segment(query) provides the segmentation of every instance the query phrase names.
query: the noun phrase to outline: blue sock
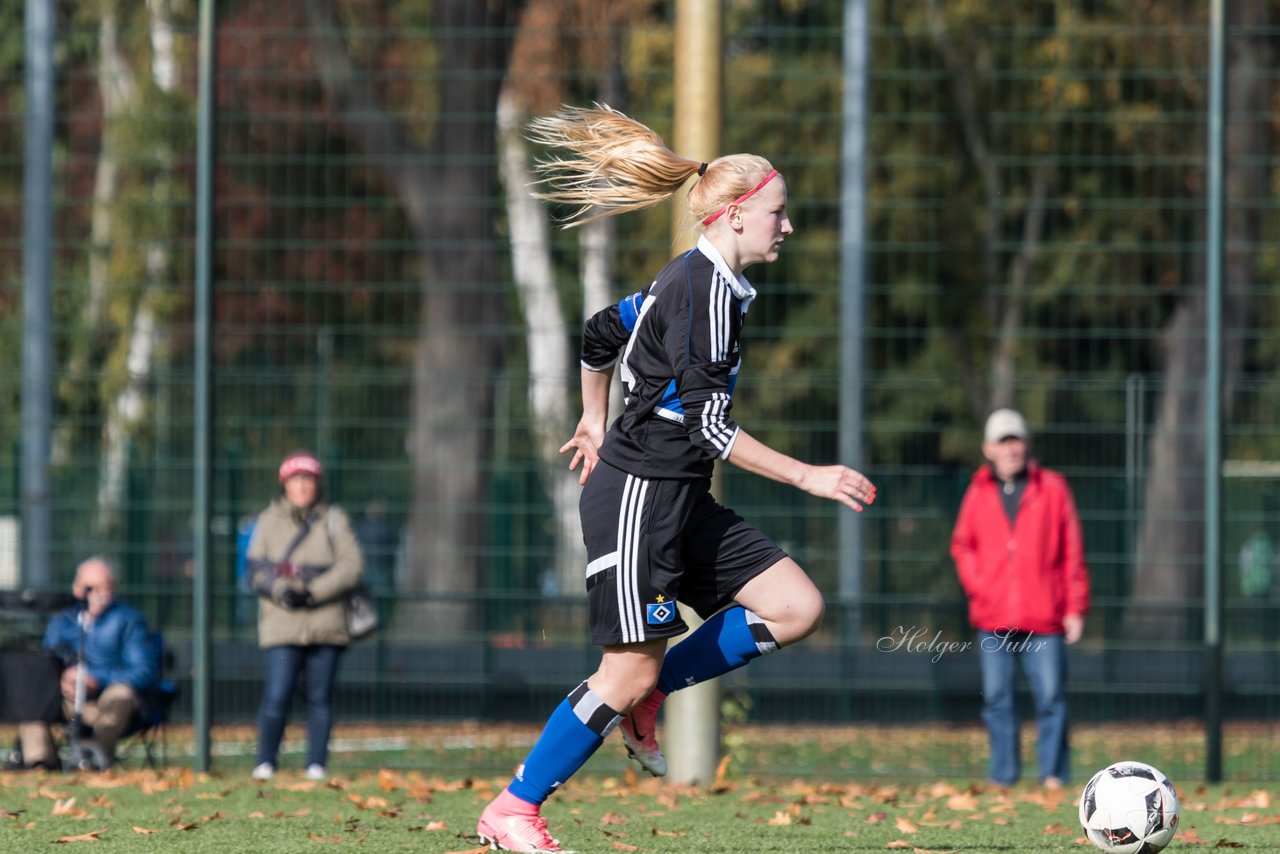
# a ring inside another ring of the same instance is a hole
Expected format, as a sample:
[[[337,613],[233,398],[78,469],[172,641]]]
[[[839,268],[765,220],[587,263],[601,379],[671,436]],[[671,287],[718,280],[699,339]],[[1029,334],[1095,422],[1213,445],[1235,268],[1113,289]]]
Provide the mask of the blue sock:
[[[507,788],[513,795],[531,804],[540,805],[561,785],[575,773],[600,746],[621,717],[590,690],[585,680],[559,704],[548,720],[539,738]]]
[[[657,684],[657,689],[665,694],[714,678],[742,666],[751,660],[776,651],[779,646],[759,616],[740,606],[734,606],[713,616],[696,629],[690,636],[667,651]]]

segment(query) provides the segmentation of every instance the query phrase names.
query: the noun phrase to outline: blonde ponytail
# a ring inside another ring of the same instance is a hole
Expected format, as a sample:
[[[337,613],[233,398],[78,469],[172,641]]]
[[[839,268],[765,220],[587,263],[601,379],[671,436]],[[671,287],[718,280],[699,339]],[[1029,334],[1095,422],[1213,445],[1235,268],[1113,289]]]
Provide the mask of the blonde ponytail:
[[[764,158],[747,154],[728,155],[706,164],[672,152],[655,131],[604,104],[589,108],[564,107],[557,113],[530,121],[527,132],[528,140],[566,153],[538,161],[535,166],[546,189],[535,193],[538,199],[577,207],[563,220],[565,229],[608,216],[649,207],[671,198],[693,174],[702,174],[689,192],[689,212],[699,222],[749,190],[773,168]]]

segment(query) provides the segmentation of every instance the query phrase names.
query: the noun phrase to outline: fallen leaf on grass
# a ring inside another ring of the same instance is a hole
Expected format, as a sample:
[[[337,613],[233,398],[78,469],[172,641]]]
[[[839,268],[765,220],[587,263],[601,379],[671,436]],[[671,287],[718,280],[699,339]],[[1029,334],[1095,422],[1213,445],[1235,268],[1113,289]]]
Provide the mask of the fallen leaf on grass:
[[[664,837],[682,837],[687,835],[687,832],[679,831],[666,831],[654,828],[652,830],[652,835]]]
[[[1199,836],[1195,827],[1193,826],[1187,828],[1179,833],[1178,838],[1181,843],[1198,845],[1207,844],[1207,841]]]
[[[158,829],[154,829],[146,828],[138,826],[132,826],[132,830],[136,833],[141,834],[151,834],[158,833],[163,832]]]
[[[103,794],[89,800],[88,803],[91,806],[106,808],[112,808],[115,806],[106,794]]]
[[[1223,848],[1242,848],[1247,847],[1242,843],[1230,841],[1225,838],[1221,838],[1212,846],[1216,849]]]
[[[389,793],[400,787],[402,783],[402,779],[397,774],[387,769],[383,768],[378,771],[378,786],[384,792]]]
[[[408,788],[408,792],[409,796],[420,802],[429,802],[432,800],[433,788],[428,782],[419,779],[411,782]]]
[[[773,817],[767,821],[767,824],[773,826],[786,826],[792,824],[792,819],[791,815],[784,811],[777,811]]]
[[[138,783],[138,789],[147,795],[152,795],[163,792],[167,792],[171,787],[170,783],[166,780],[160,778],[153,777],[144,779]]]
[[[1064,827],[1059,823],[1055,823],[1047,826],[1043,829],[1043,834],[1047,835],[1054,834],[1070,835],[1075,832]]]
[[[477,848],[453,851],[443,852],[443,854],[488,854],[490,848],[486,845]]]
[[[642,850],[640,847],[616,841],[612,842],[612,846],[618,850],[625,851],[637,851]]]
[[[879,811],[870,815],[865,819],[865,823],[870,824],[878,824],[884,821],[887,817],[887,813],[883,811]]]
[[[969,792],[963,792],[952,796],[946,801],[946,806],[953,811],[971,811],[977,809],[977,801],[975,796]]]
[[[1245,824],[1254,823],[1257,819],[1256,813],[1243,813],[1239,819],[1223,816],[1216,816],[1213,821],[1217,824],[1224,824],[1228,825]]]
[[[898,849],[915,848],[911,843],[904,840],[895,840],[886,844],[885,848],[892,849]]]
[[[726,754],[720,761],[717,767],[711,789],[712,793],[721,793],[729,791],[732,787],[726,782],[727,773],[732,758],[732,754]]]
[[[1235,806],[1242,807],[1253,807],[1263,809],[1268,809],[1271,805],[1271,794],[1266,790],[1259,789],[1251,793],[1246,797],[1238,802]]]
[[[74,796],[64,800],[56,800],[51,810],[50,816],[65,816],[70,815],[75,812],[76,799]]]
[[[59,839],[55,840],[55,844],[63,844],[77,842],[95,842],[100,841],[100,837],[108,830],[104,828],[99,830],[77,835],[60,837]]]
[[[600,825],[624,825],[628,823],[628,819],[618,813],[612,812],[608,812],[601,818]]]
[[[918,829],[913,823],[906,819],[899,817],[895,823],[895,827],[901,832],[909,834],[918,833]]]

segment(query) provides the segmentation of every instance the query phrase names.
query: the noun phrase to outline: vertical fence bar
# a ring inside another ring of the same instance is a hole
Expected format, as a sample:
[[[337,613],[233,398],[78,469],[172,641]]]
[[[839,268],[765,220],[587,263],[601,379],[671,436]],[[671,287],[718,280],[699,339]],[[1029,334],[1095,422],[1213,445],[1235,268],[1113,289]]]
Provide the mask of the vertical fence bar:
[[[197,230],[194,329],[195,346],[193,479],[194,559],[192,658],[193,664],[193,713],[195,736],[195,766],[201,772],[210,768],[211,672],[209,611],[210,601],[211,442],[212,416],[211,361],[213,216],[212,193],[213,133],[216,61],[215,0],[201,0],[199,12],[199,82],[197,128],[197,187],[196,208]]]
[[[1222,292],[1224,217],[1225,37],[1225,0],[1213,0],[1211,10],[1207,161],[1206,306],[1205,346],[1206,352],[1204,447],[1204,593],[1205,603],[1204,628],[1206,691],[1205,723],[1206,731],[1206,778],[1213,783],[1222,780],[1222,668],[1223,664],[1221,547],[1222,397]]]
[[[27,101],[25,115],[23,238],[23,344],[21,424],[21,559],[24,585],[44,589],[52,584],[51,556],[52,520],[49,474],[52,422],[53,151],[55,101],[54,82],[55,13],[53,0],[27,0],[25,7],[25,84]]]
[[[850,0],[845,5],[843,28],[843,125],[841,163],[841,290],[839,423],[839,461],[861,471],[863,464],[864,435],[864,337],[866,324],[866,157],[868,114],[869,24],[866,0]],[[863,560],[860,516],[837,505],[838,523],[838,587],[845,644],[855,644],[860,634]]]

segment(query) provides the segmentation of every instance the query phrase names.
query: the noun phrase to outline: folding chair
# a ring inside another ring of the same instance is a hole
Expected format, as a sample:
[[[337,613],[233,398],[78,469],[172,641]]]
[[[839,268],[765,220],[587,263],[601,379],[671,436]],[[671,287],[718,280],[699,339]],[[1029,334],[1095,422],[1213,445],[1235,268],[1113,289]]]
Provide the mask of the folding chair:
[[[130,725],[117,744],[117,763],[126,762],[137,745],[142,747],[147,767],[154,768],[167,763],[167,743],[165,727],[169,720],[170,711],[180,692],[177,681],[163,677],[172,657],[165,648],[163,633],[159,631],[151,631],[151,641],[156,651],[159,678],[154,685],[139,697],[139,707]]]

